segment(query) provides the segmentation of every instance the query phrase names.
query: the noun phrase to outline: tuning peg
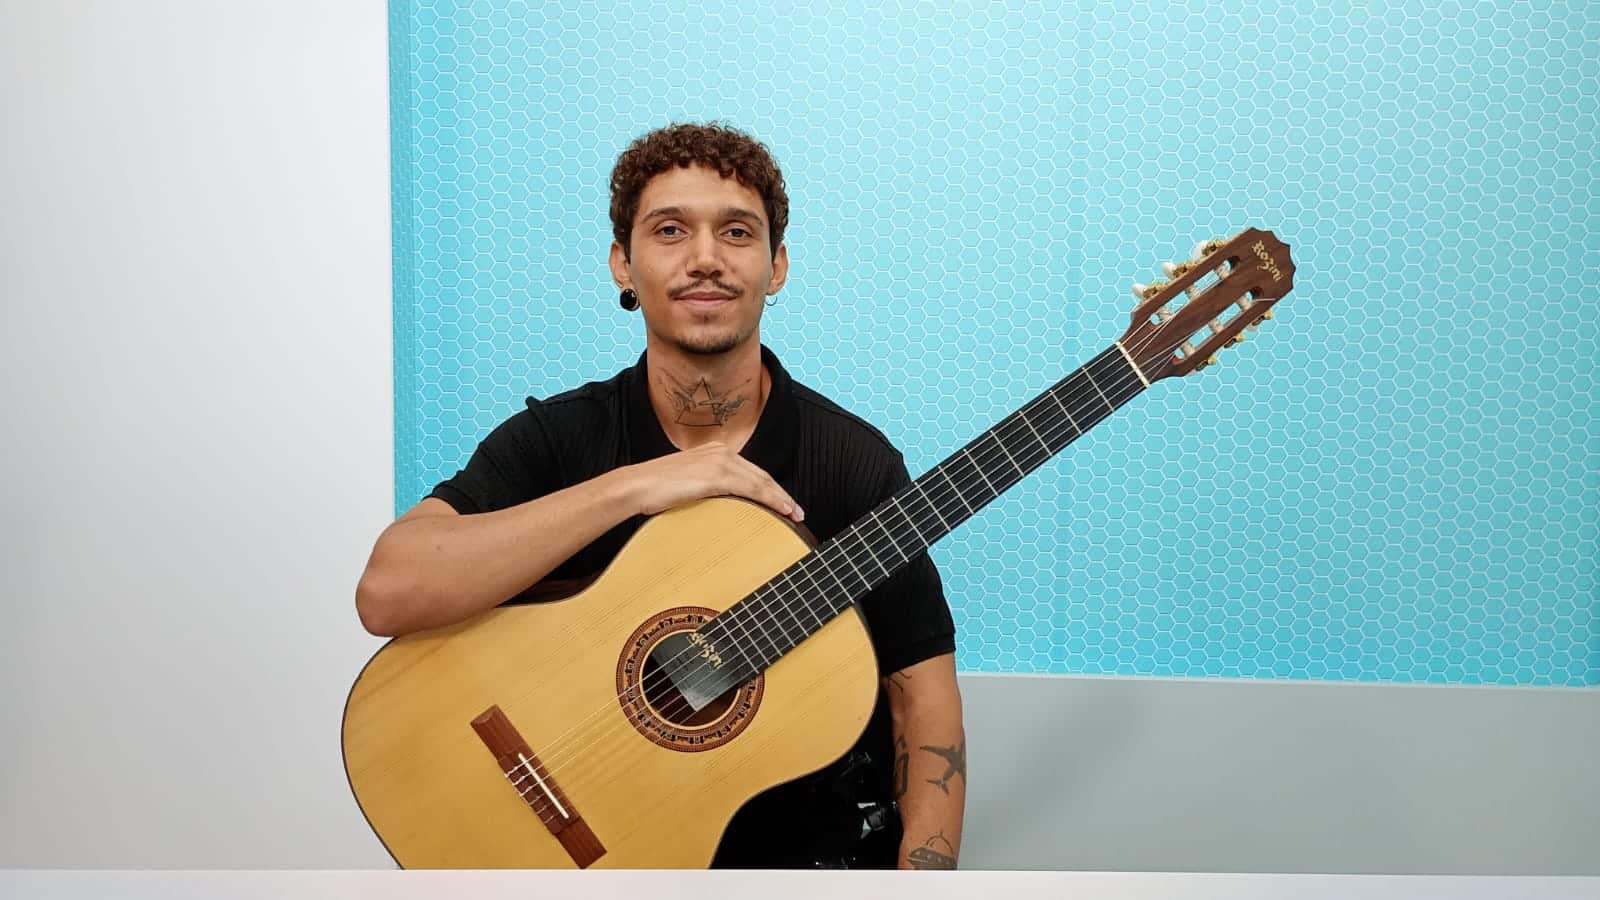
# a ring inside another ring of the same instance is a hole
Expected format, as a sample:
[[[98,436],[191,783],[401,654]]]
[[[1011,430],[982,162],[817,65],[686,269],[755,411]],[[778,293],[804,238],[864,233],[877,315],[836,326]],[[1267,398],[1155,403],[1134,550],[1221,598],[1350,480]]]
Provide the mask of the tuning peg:
[[[1187,261],[1180,264],[1174,264],[1170,262],[1166,262],[1162,264],[1163,271],[1170,278],[1175,278],[1180,277],[1188,271],[1192,264]]]
[[[1168,283],[1164,281],[1158,281],[1151,284],[1147,284],[1134,283],[1132,286],[1133,293],[1138,298],[1140,303],[1152,298],[1166,288]]]
[[[1196,371],[1203,369],[1216,364],[1217,360],[1215,356],[1213,356],[1196,366]]]
[[[1238,333],[1227,342],[1225,346],[1232,346],[1243,342],[1244,336],[1242,331]]]
[[[1274,313],[1270,308],[1262,314],[1262,319],[1270,320],[1274,317]]]

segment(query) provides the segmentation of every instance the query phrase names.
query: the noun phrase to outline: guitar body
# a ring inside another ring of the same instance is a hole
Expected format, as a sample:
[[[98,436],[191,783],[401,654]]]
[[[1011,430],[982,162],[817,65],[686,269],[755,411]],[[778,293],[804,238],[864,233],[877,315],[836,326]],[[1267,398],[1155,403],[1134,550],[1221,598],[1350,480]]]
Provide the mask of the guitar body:
[[[398,863],[404,868],[703,868],[710,864],[728,821],[747,800],[773,786],[817,770],[843,755],[864,731],[878,692],[876,659],[860,616],[852,606],[747,683],[695,716],[671,691],[656,697],[650,687],[666,681],[645,657],[657,641],[692,628],[748,595],[810,551],[810,536],[762,506],[736,498],[712,498],[685,505],[647,520],[595,582],[562,601],[496,608],[462,624],[392,639],[368,662],[349,693],[343,724],[343,755],[351,788],[368,821]]]

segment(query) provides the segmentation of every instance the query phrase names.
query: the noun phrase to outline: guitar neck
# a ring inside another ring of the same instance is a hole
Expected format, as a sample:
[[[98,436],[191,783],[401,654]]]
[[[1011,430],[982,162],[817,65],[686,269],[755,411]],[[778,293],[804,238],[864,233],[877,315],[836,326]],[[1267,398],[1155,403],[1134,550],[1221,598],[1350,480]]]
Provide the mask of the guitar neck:
[[[740,647],[741,671],[722,673],[733,683],[753,677],[889,577],[1138,394],[1147,386],[1119,345],[1114,344],[922,475],[835,537],[821,545],[752,594],[699,629],[709,639]]]

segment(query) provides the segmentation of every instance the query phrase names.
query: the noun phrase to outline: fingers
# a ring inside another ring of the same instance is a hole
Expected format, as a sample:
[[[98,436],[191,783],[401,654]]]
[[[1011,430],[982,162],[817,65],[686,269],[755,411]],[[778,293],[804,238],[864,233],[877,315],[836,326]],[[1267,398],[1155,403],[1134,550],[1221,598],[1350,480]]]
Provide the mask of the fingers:
[[[794,499],[764,470],[735,453],[730,453],[739,469],[746,489],[739,492],[747,497],[770,507],[796,522],[804,521],[804,511]]]

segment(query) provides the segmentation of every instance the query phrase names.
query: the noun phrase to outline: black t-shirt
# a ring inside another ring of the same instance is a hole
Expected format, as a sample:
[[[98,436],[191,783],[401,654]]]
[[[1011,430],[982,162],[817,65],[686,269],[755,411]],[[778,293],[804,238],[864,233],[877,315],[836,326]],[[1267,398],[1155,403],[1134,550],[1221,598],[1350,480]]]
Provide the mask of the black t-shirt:
[[[636,364],[605,381],[592,382],[541,401],[529,397],[526,408],[499,425],[479,445],[464,468],[430,492],[463,515],[501,510],[588,480],[613,469],[675,452],[649,402],[645,353]],[[739,453],[772,476],[806,511],[805,525],[821,543],[831,538],[911,481],[900,452],[876,428],[791,378],[765,345],[760,352],[771,378],[769,396],[754,432]],[[819,773],[774,788],[749,801],[730,823],[712,866],[777,868],[810,865],[819,848],[831,844],[819,835],[859,828],[859,802],[892,803],[892,741],[886,698],[881,688],[872,718],[852,751]],[[954,650],[954,627],[936,567],[924,552],[859,601],[882,676]],[[547,580],[583,577],[601,572],[645,519],[636,515],[612,529],[551,571]],[[862,850],[869,864],[893,867],[900,833],[899,816],[893,813]],[[532,589],[506,602],[528,602]]]

